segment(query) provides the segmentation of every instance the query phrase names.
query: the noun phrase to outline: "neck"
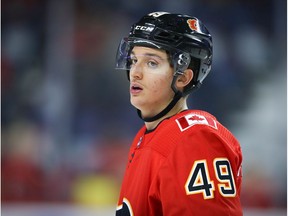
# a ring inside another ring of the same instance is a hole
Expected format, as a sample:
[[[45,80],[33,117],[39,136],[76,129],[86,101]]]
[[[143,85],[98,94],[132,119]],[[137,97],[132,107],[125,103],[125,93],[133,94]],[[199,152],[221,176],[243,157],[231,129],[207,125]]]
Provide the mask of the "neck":
[[[176,104],[167,114],[160,118],[152,122],[145,122],[145,127],[146,125],[147,130],[152,130],[156,128],[157,126],[162,120],[175,115],[180,112],[184,110],[188,109],[187,102],[186,104],[186,99],[182,98],[176,103]]]

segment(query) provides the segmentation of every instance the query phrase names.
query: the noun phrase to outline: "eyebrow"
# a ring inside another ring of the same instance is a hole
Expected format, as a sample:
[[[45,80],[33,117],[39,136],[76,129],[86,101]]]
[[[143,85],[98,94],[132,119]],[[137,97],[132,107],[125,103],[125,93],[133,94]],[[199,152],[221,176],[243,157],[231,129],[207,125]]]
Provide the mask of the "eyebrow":
[[[147,53],[141,54],[142,56],[155,57],[159,58],[161,60],[165,60],[165,59],[157,54],[153,53],[145,52]],[[131,51],[131,55],[133,55],[138,56],[133,52],[135,51]]]

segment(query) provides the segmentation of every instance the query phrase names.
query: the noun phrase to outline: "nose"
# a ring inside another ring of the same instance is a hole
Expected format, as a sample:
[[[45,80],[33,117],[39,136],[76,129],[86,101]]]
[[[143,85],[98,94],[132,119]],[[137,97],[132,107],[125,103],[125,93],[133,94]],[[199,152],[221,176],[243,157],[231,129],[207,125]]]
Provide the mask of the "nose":
[[[133,65],[130,69],[130,80],[132,79],[133,81],[133,77],[135,79],[142,79],[143,75],[143,70],[141,66],[141,64],[137,63]]]

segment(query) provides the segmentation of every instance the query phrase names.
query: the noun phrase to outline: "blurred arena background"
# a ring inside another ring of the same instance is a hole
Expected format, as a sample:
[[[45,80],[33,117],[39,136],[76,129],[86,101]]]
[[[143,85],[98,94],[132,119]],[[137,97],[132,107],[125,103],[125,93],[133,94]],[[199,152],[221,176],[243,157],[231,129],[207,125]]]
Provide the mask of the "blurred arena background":
[[[155,11],[164,11],[184,13],[196,16],[205,23],[213,36],[214,50],[212,71],[199,91],[190,96],[190,108],[207,110],[213,114],[236,135],[242,146],[244,159],[243,168],[243,183],[241,196],[245,216],[286,215],[287,201],[287,77],[287,1],[283,0],[164,0],[107,0],[103,1],[85,0],[1,0],[1,10],[1,181],[1,210],[3,216],[51,216],[113,215],[126,162],[127,151],[134,135],[142,124],[129,102],[128,82],[124,73],[114,70],[115,53],[120,39],[128,33],[131,24],[144,14]]]

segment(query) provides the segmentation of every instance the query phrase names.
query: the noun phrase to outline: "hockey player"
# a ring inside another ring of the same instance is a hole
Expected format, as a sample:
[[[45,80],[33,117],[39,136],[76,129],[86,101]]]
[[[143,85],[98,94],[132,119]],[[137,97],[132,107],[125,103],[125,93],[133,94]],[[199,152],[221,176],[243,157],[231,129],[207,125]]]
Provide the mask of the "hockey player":
[[[123,38],[119,46],[116,61],[116,69],[123,69],[127,72],[130,83],[130,102],[137,110],[139,116],[145,123],[135,137],[129,152],[127,165],[116,212],[116,216],[212,216],[238,216],[243,214],[240,202],[242,152],[238,142],[233,135],[210,114],[200,110],[189,110],[187,106],[187,98],[190,93],[201,86],[203,81],[210,71],[212,59],[212,38],[207,29],[199,19],[185,15],[162,12],[156,12],[144,16],[132,26],[128,37]]]

